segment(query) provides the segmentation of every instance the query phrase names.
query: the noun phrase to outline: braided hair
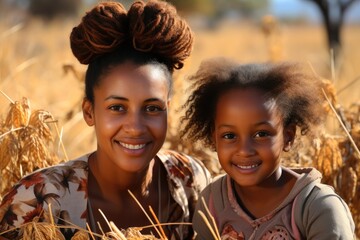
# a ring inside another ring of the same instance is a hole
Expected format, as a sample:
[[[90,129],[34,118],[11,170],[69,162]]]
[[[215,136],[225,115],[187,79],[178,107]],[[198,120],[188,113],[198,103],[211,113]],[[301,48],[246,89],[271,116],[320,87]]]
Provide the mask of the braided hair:
[[[85,90],[86,96],[89,101],[93,102],[94,98],[93,93],[93,87],[97,85],[101,77],[108,72],[111,68],[128,60],[140,65],[147,64],[155,64],[162,68],[168,78],[170,89],[172,85],[172,74],[175,69],[182,69],[184,60],[189,57],[192,50],[194,37],[192,32],[186,21],[179,16],[175,8],[169,3],[158,0],[151,0],[146,3],[142,1],[137,1],[132,4],[127,12],[120,2],[103,2],[99,3],[89,11],[83,17],[79,25],[73,28],[70,37],[70,44],[73,53],[80,63],[88,65],[85,80]]]

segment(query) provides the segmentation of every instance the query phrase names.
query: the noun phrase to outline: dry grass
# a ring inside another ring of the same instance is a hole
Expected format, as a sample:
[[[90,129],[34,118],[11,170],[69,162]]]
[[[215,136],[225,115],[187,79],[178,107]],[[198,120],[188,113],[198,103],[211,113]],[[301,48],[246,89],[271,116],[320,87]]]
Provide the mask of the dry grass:
[[[32,172],[36,169],[50,166],[59,162],[58,155],[51,151],[53,142],[53,136],[50,130],[49,124],[56,124],[52,114],[44,110],[39,110],[31,111],[29,100],[25,97],[20,101],[11,101],[8,112],[4,121],[0,122],[0,177],[1,181],[0,188],[0,197],[23,176]]]
[[[309,62],[320,76],[332,80],[323,85],[337,116],[336,116],[328,103],[329,119],[325,125],[322,134],[316,139],[304,138],[298,141],[299,150],[285,158],[285,163],[290,166],[316,166],[324,175],[324,182],[331,184],[349,205],[356,223],[358,236],[360,236],[360,170],[359,157],[355,146],[360,147],[360,102],[358,96],[360,88],[359,71],[357,67],[360,63],[360,49],[357,42],[360,37],[360,26],[347,26],[343,31],[344,52],[339,65],[332,72],[330,54],[326,49],[324,31],[318,26],[293,26],[282,24],[271,18],[265,19],[260,23],[228,23],[211,30],[194,28],[196,36],[196,43],[192,57],[186,62],[184,68],[175,74],[175,91],[171,107],[169,132],[166,147],[194,154],[203,160],[214,175],[222,172],[213,152],[201,150],[188,143],[180,142],[178,135],[178,119],[181,113],[176,110],[186,100],[188,83],[184,79],[194,73],[202,60],[209,57],[224,56],[246,63],[284,60]],[[22,25],[10,25],[0,22],[0,90],[8,95],[0,95],[0,154],[1,186],[0,199],[6,189],[25,174],[37,168],[51,165],[59,161],[73,158],[95,149],[96,144],[92,129],[86,126],[82,118],[79,104],[83,95],[82,79],[85,67],[77,63],[70,50],[68,39],[71,29],[79,20],[72,22],[44,23],[32,21]],[[125,239],[138,239],[113,228],[112,233],[103,239],[120,239],[121,234],[125,235]],[[54,232],[54,237],[58,233],[45,224],[37,224],[26,226],[31,234],[38,233],[37,226]],[[86,239],[84,234],[86,230],[77,234],[73,239]],[[346,130],[341,126],[339,119],[343,122]],[[61,127],[62,131],[57,130],[57,126]],[[63,150],[60,143],[64,144]],[[142,234],[138,232],[130,234]]]
[[[109,222],[106,220],[110,230],[109,232],[102,232],[102,234],[98,234],[86,229],[83,229],[76,226],[62,226],[54,224],[54,219],[52,215],[50,210],[50,215],[45,212],[41,214],[41,217],[46,219],[46,221],[39,221],[40,217],[35,217],[32,222],[29,222],[19,227],[21,231],[21,236],[20,240],[31,240],[35,239],[42,240],[65,240],[65,238],[59,229],[64,228],[70,228],[78,230],[70,240],[93,240],[97,239],[106,240],[167,240],[166,236],[160,235],[162,237],[158,238],[153,235],[143,235],[140,231],[144,228],[137,227],[119,230],[113,222]],[[161,225],[152,225],[150,227],[161,228]],[[12,229],[1,233],[1,234],[14,230]]]

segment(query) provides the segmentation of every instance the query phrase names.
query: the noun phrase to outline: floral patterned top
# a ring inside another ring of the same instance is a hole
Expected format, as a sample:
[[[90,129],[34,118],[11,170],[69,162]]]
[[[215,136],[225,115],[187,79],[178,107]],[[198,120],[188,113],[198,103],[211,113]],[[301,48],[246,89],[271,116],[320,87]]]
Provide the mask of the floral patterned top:
[[[40,221],[47,221],[41,216],[42,210],[48,211],[50,203],[52,213],[56,224],[61,225],[68,225],[68,222],[76,225],[81,228],[86,229],[87,209],[87,203],[88,158],[90,153],[75,160],[70,161],[54,166],[36,171],[20,180],[4,197],[0,206],[0,235],[10,239],[17,239],[21,234],[20,226],[31,221],[36,217],[40,217]],[[169,216],[169,222],[191,222],[195,206],[200,192],[210,182],[210,174],[202,163],[184,154],[168,150],[162,150],[157,154],[156,159],[162,162],[168,174],[168,185],[172,196],[178,205],[176,211]],[[168,239],[191,239],[193,234],[192,228],[188,225],[170,225],[172,235]],[[76,231],[68,228],[62,228],[62,232],[66,239],[70,239]],[[14,230],[1,235],[1,232],[14,228]]]

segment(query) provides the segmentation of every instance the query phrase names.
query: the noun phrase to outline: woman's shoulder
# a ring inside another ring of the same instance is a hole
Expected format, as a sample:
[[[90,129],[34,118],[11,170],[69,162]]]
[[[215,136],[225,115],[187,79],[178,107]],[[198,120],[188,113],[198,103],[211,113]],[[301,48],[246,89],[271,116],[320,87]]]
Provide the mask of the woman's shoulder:
[[[50,178],[50,180],[54,178],[59,179],[61,175],[68,175],[72,177],[77,176],[81,178],[87,178],[88,166],[88,155],[85,155],[78,158],[72,160],[61,162],[55,165],[44,168],[40,168],[29,174],[20,179],[17,185],[21,185],[25,184],[26,185],[30,179],[37,179],[36,182],[39,183],[41,182],[46,183]]]
[[[88,164],[87,159],[87,154],[76,159],[62,162],[55,165],[43,168],[38,169],[26,175],[19,180],[17,184],[14,185],[14,188],[20,188],[20,186],[24,186],[26,190],[31,186],[38,184],[47,184],[48,181],[55,180],[61,181],[61,176],[68,176],[71,178],[78,177],[83,178],[87,178]],[[68,180],[72,180],[69,177]]]
[[[34,217],[38,216],[51,204],[53,212],[61,212],[59,210],[83,211],[85,205],[80,201],[86,197],[87,173],[88,166],[87,161],[87,154],[74,160],[64,162],[50,167],[39,169],[27,175],[19,180],[4,196],[0,205],[0,229],[5,230],[16,226],[17,227],[24,223],[31,221]]]
[[[199,163],[200,161],[189,155],[184,153],[172,150],[166,149],[161,149],[157,154],[157,155],[163,163],[168,162],[173,164],[180,165],[189,166],[195,162],[195,163]]]
[[[185,186],[198,185],[202,189],[211,182],[211,175],[202,162],[195,158],[189,155],[172,150],[162,150],[156,155],[161,161],[165,167],[169,175],[174,179],[178,179],[186,182]]]
[[[76,159],[60,163],[56,165],[44,168],[38,169],[33,172],[28,174],[23,177],[14,185],[12,187],[4,197],[2,201],[3,203],[9,201],[10,199],[14,201],[14,200],[18,199],[19,201],[30,197],[37,194],[38,190],[39,191],[45,192],[45,189],[49,191],[56,192],[61,192],[67,189],[71,183],[80,184],[87,181],[88,166],[87,157],[89,155],[85,155]]]
[[[179,169],[177,170],[183,170],[192,172],[195,170],[200,170],[204,172],[205,174],[209,174],[209,172],[201,161],[187,154],[179,152],[172,150],[167,150],[163,149],[158,152],[157,156],[167,168],[170,167],[170,168],[175,167]]]

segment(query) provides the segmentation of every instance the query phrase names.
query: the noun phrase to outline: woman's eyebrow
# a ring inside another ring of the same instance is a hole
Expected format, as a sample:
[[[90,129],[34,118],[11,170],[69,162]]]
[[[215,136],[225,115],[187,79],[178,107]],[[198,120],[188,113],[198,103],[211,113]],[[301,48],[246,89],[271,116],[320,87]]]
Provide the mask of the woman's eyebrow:
[[[147,99],[143,102],[150,102],[159,101],[164,103],[165,101],[161,99],[157,98],[150,98],[148,99]]]
[[[119,96],[113,95],[111,95],[107,97],[106,96],[105,100],[109,100],[111,99],[120,100],[129,101],[127,98]]]

